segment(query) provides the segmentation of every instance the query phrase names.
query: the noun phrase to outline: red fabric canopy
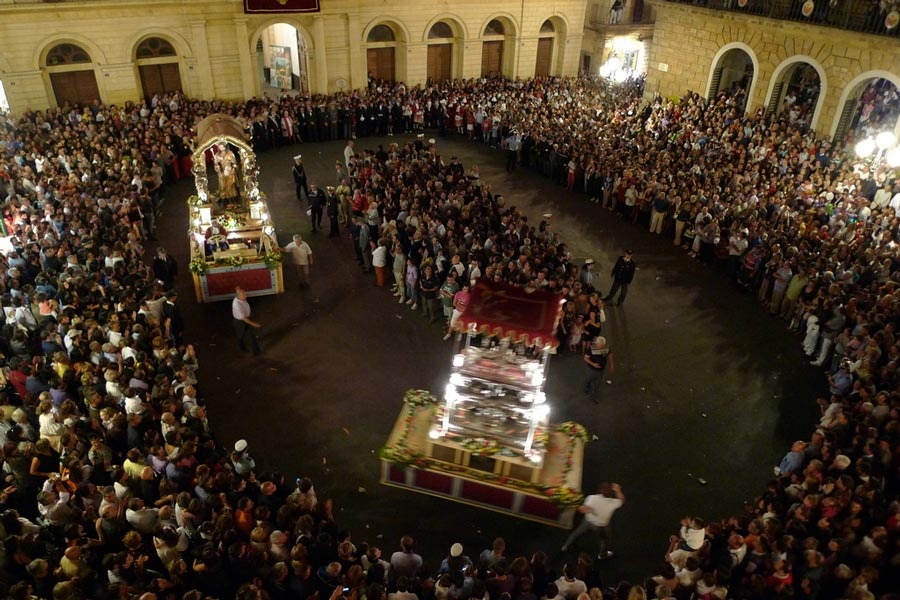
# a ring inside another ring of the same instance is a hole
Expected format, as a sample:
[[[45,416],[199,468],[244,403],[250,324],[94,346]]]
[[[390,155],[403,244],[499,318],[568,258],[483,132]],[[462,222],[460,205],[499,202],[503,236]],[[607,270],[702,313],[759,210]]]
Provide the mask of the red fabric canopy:
[[[471,296],[467,309],[457,320],[456,329],[466,332],[472,324],[478,332],[531,345],[557,347],[559,342],[554,334],[560,316],[563,299],[562,295],[545,291],[528,292],[523,288],[503,283],[478,280],[470,292]]]

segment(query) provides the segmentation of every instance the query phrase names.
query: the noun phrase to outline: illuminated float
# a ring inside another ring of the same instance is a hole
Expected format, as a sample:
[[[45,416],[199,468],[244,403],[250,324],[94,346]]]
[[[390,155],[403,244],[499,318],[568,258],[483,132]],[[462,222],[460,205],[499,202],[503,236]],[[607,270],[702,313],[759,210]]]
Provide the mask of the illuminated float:
[[[544,391],[549,356],[558,343],[555,333],[562,306],[563,296],[545,291],[531,291],[501,283],[478,281],[472,288],[469,306],[456,325],[463,339],[453,357],[451,371],[441,400],[426,390],[409,390],[404,397],[405,404],[381,453],[381,483],[391,485],[562,527],[571,527],[577,507],[582,503],[581,481],[584,444],[588,441],[587,429],[576,423],[550,424],[550,405]]]
[[[258,187],[258,165],[244,126],[231,116],[219,113],[206,117],[196,125],[192,168],[197,193],[189,198],[189,240],[191,252],[190,268],[198,302],[208,302],[233,298],[235,287],[240,286],[251,296],[283,293],[282,257],[265,197]],[[216,189],[210,190],[208,170],[211,166],[215,173]]]

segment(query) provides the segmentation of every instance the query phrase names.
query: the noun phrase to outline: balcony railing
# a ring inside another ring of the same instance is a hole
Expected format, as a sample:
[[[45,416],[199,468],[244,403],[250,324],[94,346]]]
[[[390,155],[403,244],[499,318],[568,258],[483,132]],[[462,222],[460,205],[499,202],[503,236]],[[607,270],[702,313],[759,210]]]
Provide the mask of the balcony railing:
[[[900,37],[900,0],[695,0],[665,0],[666,2],[697,6],[713,9],[759,16],[887,36]]]

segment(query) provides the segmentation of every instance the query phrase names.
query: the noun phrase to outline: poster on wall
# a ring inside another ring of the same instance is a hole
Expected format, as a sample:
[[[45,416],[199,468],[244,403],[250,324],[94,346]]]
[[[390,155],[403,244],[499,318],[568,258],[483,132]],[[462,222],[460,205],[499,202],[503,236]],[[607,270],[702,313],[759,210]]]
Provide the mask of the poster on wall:
[[[304,12],[320,12],[319,0],[244,0],[244,7],[245,13],[281,13]]]
[[[292,73],[291,50],[289,46],[270,46],[271,67],[270,86],[283,89],[292,89]]]

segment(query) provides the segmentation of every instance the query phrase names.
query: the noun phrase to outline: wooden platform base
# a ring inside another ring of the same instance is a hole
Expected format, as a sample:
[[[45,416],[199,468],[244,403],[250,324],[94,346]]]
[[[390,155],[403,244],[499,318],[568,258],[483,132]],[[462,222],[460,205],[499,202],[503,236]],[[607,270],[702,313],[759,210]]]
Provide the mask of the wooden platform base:
[[[381,483],[563,528],[572,528],[576,509],[582,504],[581,482],[584,438],[571,430],[578,425],[550,426],[547,448],[542,468],[537,469],[537,476],[530,481],[504,475],[502,470],[494,469],[495,462],[491,456],[479,456],[473,461],[469,455],[462,465],[441,460],[430,452],[429,433],[442,407],[436,406],[405,406],[400,413],[387,443],[381,450]]]

